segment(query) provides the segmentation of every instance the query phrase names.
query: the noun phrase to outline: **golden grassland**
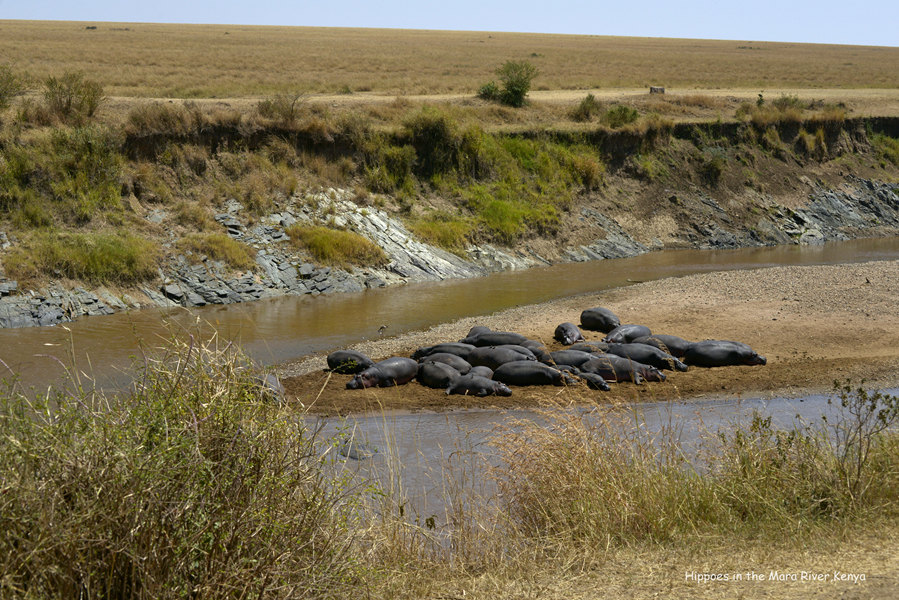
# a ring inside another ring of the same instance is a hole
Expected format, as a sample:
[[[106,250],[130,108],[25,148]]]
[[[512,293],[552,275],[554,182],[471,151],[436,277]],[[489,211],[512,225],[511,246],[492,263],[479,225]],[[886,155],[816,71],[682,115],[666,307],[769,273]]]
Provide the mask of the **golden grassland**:
[[[75,69],[100,82],[109,96],[203,98],[258,96],[297,91],[312,93],[369,92],[393,95],[469,94],[494,77],[494,69],[507,60],[530,60],[540,71],[534,90],[582,90],[602,88],[644,88],[649,85],[689,88],[899,88],[899,48],[744,41],[700,40],[545,34],[220,25],[197,25],[8,21],[0,21],[0,56],[15,69],[25,71],[38,80]]]

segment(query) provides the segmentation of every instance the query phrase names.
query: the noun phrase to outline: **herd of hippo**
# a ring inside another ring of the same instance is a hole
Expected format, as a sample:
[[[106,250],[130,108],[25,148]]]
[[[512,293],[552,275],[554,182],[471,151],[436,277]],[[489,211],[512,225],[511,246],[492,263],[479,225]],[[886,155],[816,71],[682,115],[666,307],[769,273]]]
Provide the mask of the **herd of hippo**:
[[[513,332],[494,331],[484,326],[473,327],[465,339],[420,348],[410,357],[393,357],[377,362],[357,351],[339,350],[326,357],[329,369],[338,373],[355,375],[347,384],[348,389],[402,385],[415,379],[429,388],[445,389],[446,394],[491,395],[510,396],[511,386],[565,385],[583,381],[591,388],[608,391],[610,382],[664,381],[664,370],[686,371],[690,367],[718,367],[736,365],[765,365],[767,360],[742,342],[718,340],[690,342],[676,336],[653,334],[646,326],[620,323],[618,317],[608,309],[599,307],[584,310],[581,315],[581,328],[606,334],[602,341],[587,342],[577,325],[568,322],[559,324],[553,338],[568,348],[552,352],[542,343]]]

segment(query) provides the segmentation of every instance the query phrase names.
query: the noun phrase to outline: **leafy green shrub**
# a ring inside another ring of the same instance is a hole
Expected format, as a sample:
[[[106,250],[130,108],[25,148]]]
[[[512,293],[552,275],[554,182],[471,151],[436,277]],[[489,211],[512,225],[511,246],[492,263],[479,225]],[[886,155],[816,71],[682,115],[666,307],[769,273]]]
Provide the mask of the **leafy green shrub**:
[[[123,159],[119,152],[118,141],[109,130],[95,127],[70,129],[55,129],[51,136],[51,176],[50,187],[55,198],[67,206],[78,223],[83,223],[92,219],[98,210],[120,206],[120,197]]]
[[[49,111],[63,122],[70,123],[80,123],[93,116],[104,98],[102,86],[97,82],[85,79],[83,73],[77,72],[67,72],[58,78],[50,76],[44,83],[44,101]]]
[[[727,160],[726,151],[721,148],[709,147],[703,153],[702,160],[698,170],[702,178],[709,184],[713,186],[718,184],[727,164]]]
[[[602,104],[597,100],[593,94],[588,94],[578,105],[578,106],[569,113],[571,119],[578,122],[584,122],[589,121],[599,114],[602,108]]]
[[[132,284],[150,280],[157,276],[157,265],[160,252],[156,244],[144,238],[128,233],[48,233],[35,234],[8,252],[4,258],[5,270],[12,276],[24,279],[36,279],[44,276],[55,277],[61,276],[72,279],[82,280],[98,285],[111,284]]]
[[[4,110],[8,108],[13,98],[20,95],[25,92],[26,86],[25,77],[14,72],[9,65],[0,65],[0,110]]]
[[[342,267],[355,266],[371,266],[387,264],[387,257],[379,246],[359,234],[349,231],[333,229],[327,227],[302,225],[297,223],[287,228],[286,232],[290,237],[295,246],[304,248],[310,252],[314,259],[324,264]]]
[[[638,118],[639,114],[637,110],[631,107],[625,105],[617,104],[606,111],[602,118],[602,122],[609,127],[614,128],[619,128],[635,122]]]
[[[495,81],[490,81],[479,88],[477,95],[481,99],[489,101],[499,101],[500,97],[500,90]]]
[[[175,600],[185,598],[225,599],[247,594],[251,597],[319,599],[356,596],[362,568],[350,555],[356,504],[345,483],[331,473],[306,419],[272,399],[258,382],[263,373],[229,344],[222,350],[211,342],[199,343],[175,340],[159,350],[145,351],[131,393],[102,393],[72,380],[72,389],[25,395],[13,386],[0,391],[0,561],[0,597],[9,598],[122,598]]]
[[[496,74],[500,81],[500,87],[493,80],[484,85],[479,89],[478,96],[484,99],[497,101],[509,106],[518,108],[524,106],[533,79],[537,77],[539,71],[531,62],[523,61],[508,61],[496,69]]]
[[[234,269],[247,270],[252,269],[255,264],[255,250],[247,245],[237,241],[225,234],[218,233],[197,233],[191,234],[177,241],[179,248],[190,251],[198,255],[206,255],[213,260],[221,261]]]

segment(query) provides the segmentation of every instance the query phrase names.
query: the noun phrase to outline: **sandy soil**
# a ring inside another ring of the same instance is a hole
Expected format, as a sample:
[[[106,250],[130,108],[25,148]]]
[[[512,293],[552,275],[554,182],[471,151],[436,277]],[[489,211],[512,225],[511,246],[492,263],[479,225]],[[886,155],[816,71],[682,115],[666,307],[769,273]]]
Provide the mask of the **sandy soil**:
[[[417,347],[461,339],[475,323],[499,330],[513,330],[542,341],[553,351],[562,347],[551,338],[557,324],[567,321],[578,323],[581,310],[602,305],[615,311],[624,323],[644,323],[656,333],[675,334],[690,340],[731,339],[746,342],[769,360],[766,366],[702,369],[693,367],[686,373],[671,373],[665,382],[636,385],[628,383],[614,385],[611,392],[592,391],[584,387],[515,387],[510,398],[453,396],[412,383],[396,388],[345,390],[349,376],[326,373],[324,355],[281,366],[288,397],[315,412],[327,414],[357,412],[376,409],[439,410],[467,407],[525,407],[550,399],[561,401],[653,401],[708,397],[767,397],[832,391],[834,380],[864,381],[877,386],[899,386],[899,261],[828,266],[782,267],[736,272],[718,272],[650,282],[608,291],[506,310],[486,317],[469,318],[397,337],[361,344],[355,348],[377,360],[396,355],[409,356]],[[602,333],[583,331],[588,340],[602,339]]]

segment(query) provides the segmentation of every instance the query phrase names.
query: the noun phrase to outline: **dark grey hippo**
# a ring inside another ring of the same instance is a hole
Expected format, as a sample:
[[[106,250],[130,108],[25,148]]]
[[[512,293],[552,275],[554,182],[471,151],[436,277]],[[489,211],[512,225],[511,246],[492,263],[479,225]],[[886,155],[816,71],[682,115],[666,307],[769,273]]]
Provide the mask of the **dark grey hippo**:
[[[520,386],[543,385],[554,385],[559,386],[569,384],[575,381],[569,374],[541,363],[533,362],[518,361],[504,364],[498,367],[494,372],[494,379],[507,384]]]
[[[766,358],[755,352],[750,346],[741,342],[721,340],[707,340],[699,342],[695,342],[689,346],[684,356],[684,361],[689,365],[700,367],[713,367],[747,365],[766,365]]]
[[[378,453],[377,449],[357,440],[349,439],[340,444],[337,451],[340,456],[350,459],[359,461],[371,458]]]
[[[461,374],[451,366],[445,363],[427,361],[419,364],[417,375],[417,380],[424,386],[435,389],[444,389],[453,381],[461,377]]]
[[[661,369],[683,371],[687,371],[688,366],[673,356],[653,346],[636,343],[629,344],[609,344],[609,348],[608,353],[630,359],[636,362],[652,366]]]
[[[603,333],[608,333],[621,324],[619,319],[611,310],[601,307],[595,307],[583,311],[580,318],[581,326],[585,329],[593,331],[599,331]]]
[[[542,363],[552,365],[553,363],[549,350],[546,347],[541,341],[527,339],[519,345],[529,349],[535,356],[538,361]]]
[[[573,323],[565,322],[557,326],[554,332],[554,339],[555,339],[564,345],[571,345],[577,342],[586,341],[579,329]]]
[[[446,353],[453,354],[467,360],[468,354],[476,347],[472,345],[460,343],[442,343],[434,345],[418,348],[412,355],[413,359],[418,360],[428,355],[436,353]]]
[[[490,379],[493,377],[493,370],[486,366],[481,365],[472,367],[468,374],[471,375],[476,375]]]
[[[486,366],[495,371],[501,365],[510,362],[520,361],[537,362],[532,353],[526,354],[507,346],[492,346],[490,347],[477,348],[471,352],[468,358],[468,362],[473,366]]]
[[[604,391],[610,391],[611,388],[605,378],[598,374],[587,372],[581,372],[576,375],[578,377],[586,382],[589,388]]]
[[[526,337],[518,333],[510,332],[487,331],[476,335],[468,337],[460,341],[460,343],[472,344],[477,347],[497,346],[513,344],[520,344],[526,340]]]
[[[429,362],[439,362],[444,363],[452,367],[461,374],[467,374],[471,368],[471,364],[464,359],[456,355],[448,353],[433,353],[424,357],[419,360],[420,363]]]
[[[327,360],[328,368],[334,372],[344,374],[356,374],[370,367],[375,364],[373,360],[362,353],[350,350],[338,350],[328,355]]]
[[[361,389],[373,387],[391,387],[397,385],[402,385],[414,379],[418,371],[418,363],[413,359],[402,357],[391,357],[375,364],[361,372],[356,374],[352,380],[346,384],[347,389]]]
[[[285,388],[277,376],[271,373],[268,373],[260,376],[254,377],[254,381],[259,385],[260,390],[260,394],[263,398],[276,400],[280,400],[284,399],[285,393]]]
[[[475,337],[484,333],[490,332],[492,331],[489,327],[485,326],[475,326],[471,328],[466,337]]]
[[[636,338],[651,335],[651,330],[647,327],[641,325],[631,324],[625,324],[617,327],[610,331],[602,341],[609,343],[629,343]]]
[[[556,365],[568,365],[578,367],[584,363],[596,357],[596,354],[577,350],[566,349],[564,350],[556,351],[551,353],[551,357]]]
[[[678,358],[682,358],[691,342],[677,336],[661,334],[654,334],[650,336],[644,336],[633,339],[631,343],[645,344],[653,346]]]
[[[475,375],[470,375],[461,376],[449,384],[445,391],[447,395],[457,394],[478,396],[480,397],[492,395],[505,396],[509,396],[513,393],[510,388],[502,382]]]
[[[597,356],[579,367],[582,372],[594,373],[601,376],[608,381],[617,382],[628,381],[638,384],[644,381],[663,381],[667,378],[661,371],[654,367],[646,365],[612,354],[606,354]]]
[[[574,344],[567,349],[570,350],[575,350],[594,353],[606,353],[610,344],[604,343],[606,342],[590,341]]]

